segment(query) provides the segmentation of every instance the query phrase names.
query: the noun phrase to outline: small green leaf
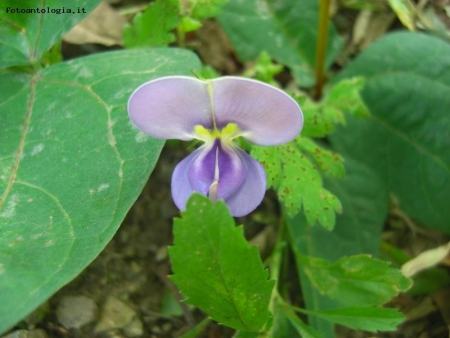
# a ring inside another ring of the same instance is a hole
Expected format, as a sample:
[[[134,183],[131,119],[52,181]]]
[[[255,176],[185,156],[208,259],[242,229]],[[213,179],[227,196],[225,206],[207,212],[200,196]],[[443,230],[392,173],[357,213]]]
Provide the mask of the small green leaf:
[[[261,52],[260,56],[256,60],[253,66],[244,73],[243,76],[253,78],[275,86],[279,87],[279,84],[275,81],[274,76],[281,72],[283,70],[283,66],[278,64],[273,63],[268,53],[266,52]]]
[[[219,13],[222,7],[228,0],[188,0],[188,4],[189,8],[187,10],[189,16],[195,19],[199,20],[203,20],[214,17]],[[186,13],[186,8],[185,11]]]
[[[330,107],[323,108],[323,107],[320,103],[316,103],[311,100],[305,95],[298,95],[293,95],[293,96],[301,106],[304,117],[304,125],[301,132],[302,136],[318,138],[322,138],[326,136],[335,129],[335,124],[345,124],[345,116],[341,110]]]
[[[286,144],[274,147],[267,147],[253,146],[251,152],[252,156],[259,160],[266,170],[269,185],[275,189],[289,216],[292,217],[303,208],[308,223],[312,225],[318,222],[327,229],[332,229],[335,222],[335,212],[341,212],[341,207],[339,200],[330,192],[323,188],[321,175],[316,166],[310,159],[308,154],[301,151],[301,145],[304,139],[306,143],[303,147],[309,151],[316,152],[312,157],[321,169],[328,173],[342,174],[343,170],[340,157],[317,146],[309,139],[300,137]]]
[[[339,82],[331,88],[324,100],[318,103],[314,102],[303,94],[294,94],[293,96],[301,106],[304,116],[304,126],[302,130],[302,135],[312,137],[321,138],[326,136],[334,130],[336,125],[345,125],[346,121],[344,111],[358,117],[368,117],[370,114],[366,106],[361,97],[360,93],[364,86],[364,79],[361,77],[354,77],[356,78],[345,79]]]
[[[190,17],[183,17],[178,27],[179,30],[185,33],[189,32],[194,31],[202,27],[202,23],[198,20],[194,19]]]
[[[366,255],[357,255],[349,257],[344,257],[333,263],[330,263],[325,260],[301,255],[297,253],[300,261],[303,265],[304,270],[309,279],[312,283],[320,292],[337,301],[344,306],[364,306],[381,305],[387,302],[394,296],[400,292],[405,291],[411,287],[411,280],[403,276],[400,270],[390,267],[390,263],[385,261],[379,260]]]
[[[268,272],[264,268],[257,248],[248,244],[243,235],[243,227],[236,227],[233,219],[224,203],[220,201],[213,203],[206,197],[195,193],[188,201],[187,210],[182,213],[182,217],[174,220],[174,246],[169,249],[174,273],[171,278],[187,298],[186,302],[198,307],[216,321],[239,330],[250,331],[260,331],[269,318],[268,308],[274,281],[268,281]]]
[[[361,92],[364,87],[365,81],[363,77],[353,77],[355,78],[344,79],[333,86],[322,104],[325,108],[329,107],[334,109],[348,112],[357,117],[369,117],[370,114],[361,96]]]
[[[157,0],[151,3],[143,13],[139,13],[134,17],[132,25],[125,25],[123,37],[125,47],[129,48],[140,47],[149,47],[166,46],[175,40],[175,36],[170,31],[176,28],[181,21],[179,5],[178,0]]]
[[[371,332],[382,331],[395,331],[397,326],[404,320],[405,316],[396,309],[377,307],[352,307],[350,308],[342,308],[318,311],[306,310],[302,310],[302,312],[322,318],[328,321],[348,327],[357,330],[362,330]]]

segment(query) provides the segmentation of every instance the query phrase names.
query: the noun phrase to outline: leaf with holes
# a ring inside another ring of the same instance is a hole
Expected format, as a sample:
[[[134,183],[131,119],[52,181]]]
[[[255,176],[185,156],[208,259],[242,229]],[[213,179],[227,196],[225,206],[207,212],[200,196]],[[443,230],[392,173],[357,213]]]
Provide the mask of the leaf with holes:
[[[312,225],[317,222],[329,230],[333,228],[335,221],[335,212],[341,212],[341,206],[339,200],[329,191],[323,187],[320,171],[325,174],[340,176],[344,174],[341,156],[320,147],[309,138],[299,137],[286,144],[274,147],[252,146],[251,154],[263,165],[267,173],[268,185],[277,191],[278,196],[289,216],[293,217],[303,208],[308,224]]]
[[[83,270],[102,250],[114,234],[143,187],[158,158],[163,142],[149,138],[132,126],[127,115],[126,104],[131,92],[142,83],[160,76],[189,73],[189,69],[199,67],[198,59],[190,52],[181,50],[155,49],[103,53],[52,66],[33,74],[6,72],[0,75],[0,145],[0,255],[0,319],[0,332],[5,330],[36,307],[53,293]]]
[[[213,203],[206,197],[199,194],[193,194],[189,199],[186,211],[182,213],[182,219],[175,219],[174,226],[174,245],[169,251],[174,273],[171,278],[187,298],[186,302],[198,307],[213,319],[223,324],[239,330],[256,332],[261,330],[270,317],[268,309],[274,282],[268,280],[268,271],[264,269],[257,247],[249,245],[243,234],[243,228],[235,226],[234,220],[225,204],[221,201]]]

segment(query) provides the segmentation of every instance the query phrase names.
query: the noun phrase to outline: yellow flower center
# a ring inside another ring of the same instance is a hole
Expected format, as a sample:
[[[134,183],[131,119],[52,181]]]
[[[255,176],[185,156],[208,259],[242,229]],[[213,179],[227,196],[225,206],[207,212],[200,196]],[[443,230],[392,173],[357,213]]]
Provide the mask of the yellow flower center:
[[[207,129],[201,125],[196,125],[194,128],[194,133],[197,139],[204,141],[205,143],[209,143],[217,139],[221,139],[222,143],[228,144],[229,145],[233,139],[239,137],[241,133],[237,124],[235,123],[228,123],[225,127],[220,130],[214,127],[213,129]]]

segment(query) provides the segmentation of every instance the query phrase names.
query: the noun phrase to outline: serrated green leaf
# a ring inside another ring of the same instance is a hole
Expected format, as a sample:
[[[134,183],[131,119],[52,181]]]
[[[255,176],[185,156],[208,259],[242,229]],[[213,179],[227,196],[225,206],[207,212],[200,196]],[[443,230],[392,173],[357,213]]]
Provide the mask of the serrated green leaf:
[[[280,85],[275,81],[274,76],[281,72],[283,70],[283,66],[278,64],[273,63],[268,53],[262,51],[260,55],[256,60],[253,66],[249,69],[242,75],[245,77],[250,77],[277,87]]]
[[[139,13],[134,17],[132,25],[125,25],[124,30],[123,39],[125,47],[129,48],[140,47],[151,47],[166,46],[175,40],[175,36],[171,31],[179,25],[181,21],[179,2],[178,0],[157,0],[151,3],[143,13]]]
[[[267,147],[253,146],[251,152],[252,156],[256,158],[266,169],[268,184],[274,188],[288,215],[292,217],[296,214],[303,208],[308,223],[312,225],[318,222],[327,229],[332,229],[335,222],[335,212],[340,212],[341,208],[339,200],[330,192],[323,188],[321,175],[318,170],[308,157],[300,149],[299,145],[305,139],[300,137],[286,144],[274,147]],[[327,164],[338,165],[341,169],[329,169],[328,172],[338,172],[342,170],[340,159],[335,163],[333,154],[323,149],[312,146],[312,141],[306,139],[307,144],[305,148],[314,150],[319,149],[321,153],[326,155],[315,155],[315,158],[319,161],[322,168],[325,168]],[[329,156],[334,160],[329,161]],[[322,159],[326,157],[326,162]]]
[[[318,19],[318,10],[319,2],[315,0],[292,1],[288,0],[250,0],[246,1],[230,0],[223,8],[217,18],[233,45],[238,55],[242,61],[248,61],[255,60],[259,55],[261,51],[265,51],[279,63],[285,65],[291,69],[296,80],[302,87],[312,87],[315,81],[314,74]],[[342,41],[338,36],[332,24],[330,23],[326,63],[329,67],[341,48]]]
[[[405,291],[411,286],[411,282],[409,278],[404,277],[400,270],[390,267],[390,263],[385,261],[379,260],[366,255],[358,255],[341,258],[334,263],[330,263],[323,259],[300,255],[296,253],[300,261],[303,265],[303,269],[311,282],[321,293],[335,300],[344,306],[366,306],[381,305],[387,302],[394,296],[400,292]]]
[[[345,124],[345,116],[341,110],[328,107],[325,110],[322,105],[314,102],[305,96],[294,95],[294,98],[300,103],[304,117],[304,125],[301,133],[303,136],[317,138],[322,138],[326,136],[335,129],[335,124]]]
[[[355,78],[344,79],[332,87],[324,100],[318,103],[314,102],[305,95],[295,94],[293,96],[301,106],[304,116],[304,126],[302,130],[302,135],[305,136],[319,138],[325,137],[333,131],[337,125],[345,125],[346,121],[344,111],[358,117],[367,117],[370,115],[366,106],[361,97],[360,93],[364,86],[364,79],[360,77]]]
[[[213,203],[206,197],[199,194],[194,194],[189,199],[186,211],[182,213],[182,218],[174,220],[174,246],[169,249],[174,274],[171,278],[187,298],[186,302],[198,307],[216,321],[239,330],[250,331],[260,331],[269,318],[268,308],[274,281],[268,281],[268,272],[263,267],[257,248],[248,244],[243,235],[243,227],[236,227],[233,219],[224,203],[220,201]]]
[[[450,209],[447,204],[450,199],[450,151],[450,77],[450,45],[440,39],[421,34],[404,32],[387,35],[362,53],[343,73],[339,78],[359,76],[364,76],[367,82],[361,96],[372,114],[369,119],[361,120],[349,118],[346,128],[338,128],[330,137],[337,150],[345,156],[349,156],[373,169],[381,179],[382,184],[397,197],[400,203],[400,208],[420,223],[450,233]]]
[[[47,0],[43,1],[29,0],[22,0],[19,2],[15,0],[3,0],[0,10],[0,68],[25,65],[39,61],[44,53],[61,38],[67,32],[80,21],[85,17],[99,4],[101,0],[73,0],[69,3],[61,0]],[[24,10],[34,10],[39,9],[40,13],[11,13],[15,9]],[[50,13],[42,13],[42,9],[45,11],[50,10]],[[52,13],[51,11],[58,11],[59,10],[60,14]]]
[[[344,79],[333,86],[322,104],[326,108],[349,112],[353,115],[359,117],[369,117],[370,114],[361,96],[361,91],[363,90],[365,82],[364,78],[360,77],[353,77],[355,78]],[[341,124],[344,124],[344,119],[340,120]]]
[[[331,322],[345,326],[357,330],[362,330],[371,332],[382,331],[395,331],[397,326],[404,320],[405,316],[396,309],[377,307],[353,307],[349,308],[342,308],[318,311],[302,310],[302,312],[322,318]]]
[[[188,7],[187,11],[192,18],[199,20],[203,20],[214,17],[219,13],[222,7],[228,0],[188,0]]]
[[[190,17],[183,17],[178,27],[178,29],[182,32],[186,33],[189,32],[194,31],[202,27],[202,23],[198,20],[194,19]]]
[[[312,158],[315,164],[324,175],[342,178],[345,176],[345,169],[343,163],[343,158],[338,154],[334,152],[330,151],[318,146],[315,142],[308,138],[303,137],[296,140],[300,149],[302,150]]]
[[[97,256],[114,234],[146,182],[159,155],[163,142],[149,137],[139,131],[130,123],[126,109],[128,99],[133,90],[144,82],[160,76],[190,73],[189,69],[199,67],[199,62],[193,53],[183,50],[161,49],[148,49],[98,54],[55,65],[33,74],[7,72],[0,75],[0,159],[0,291],[0,332],[4,331],[40,304],[77,275]]]

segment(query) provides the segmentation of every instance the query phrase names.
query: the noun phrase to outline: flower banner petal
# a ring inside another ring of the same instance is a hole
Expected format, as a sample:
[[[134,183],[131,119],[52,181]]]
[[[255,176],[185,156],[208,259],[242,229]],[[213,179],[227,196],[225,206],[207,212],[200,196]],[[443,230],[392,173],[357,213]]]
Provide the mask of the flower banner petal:
[[[239,126],[242,136],[254,143],[260,145],[275,145],[284,143],[290,141],[298,135],[303,125],[303,116],[300,107],[291,97],[281,90],[261,82],[249,79],[230,76],[211,80],[213,87],[213,103],[216,122],[219,129],[224,127],[229,123],[235,123]]]
[[[146,83],[137,88],[131,96],[128,103],[128,111],[130,119],[139,129],[155,138],[162,139],[171,139],[190,140],[194,139],[193,132],[194,125],[201,125],[207,128],[212,128],[211,106],[207,83],[192,77],[180,76],[170,76],[157,79]]]

